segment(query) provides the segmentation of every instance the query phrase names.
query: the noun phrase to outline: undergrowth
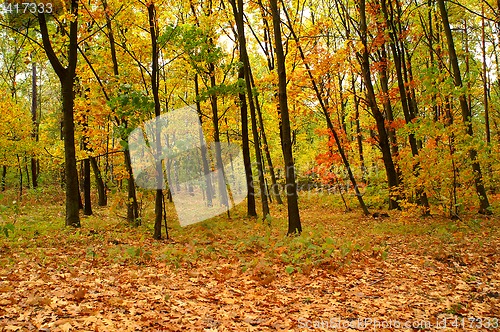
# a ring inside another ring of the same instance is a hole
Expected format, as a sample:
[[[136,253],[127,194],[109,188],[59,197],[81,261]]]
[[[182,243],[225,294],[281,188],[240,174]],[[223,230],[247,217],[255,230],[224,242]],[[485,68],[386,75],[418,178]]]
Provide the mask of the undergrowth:
[[[0,267],[10,269],[21,259],[35,260],[40,264],[54,264],[59,267],[78,266],[84,263],[95,266],[101,264],[114,264],[165,265],[175,269],[214,264],[223,261],[239,265],[242,274],[276,270],[290,274],[300,273],[307,274],[316,269],[334,270],[347,267],[354,262],[368,259],[390,260],[394,244],[403,245],[420,256],[441,257],[444,253],[455,254],[460,246],[472,245],[482,246],[498,236],[498,218],[469,215],[455,222],[440,216],[425,218],[403,212],[389,212],[391,217],[379,219],[364,216],[358,211],[346,212],[339,208],[339,196],[309,193],[300,197],[301,215],[304,232],[298,236],[286,236],[287,224],[285,206],[272,206],[271,217],[265,222],[245,216],[245,205],[241,204],[231,211],[231,219],[224,215],[183,228],[177,222],[173,206],[167,202],[167,214],[170,239],[161,241],[152,240],[153,226],[153,212],[151,207],[144,212],[144,222],[139,227],[132,227],[111,209],[94,207],[94,216],[82,217],[82,229],[64,227],[64,207],[59,200],[53,200],[37,191],[27,192],[21,201],[14,199],[16,194],[7,192],[0,196]],[[60,194],[56,188],[50,194]]]

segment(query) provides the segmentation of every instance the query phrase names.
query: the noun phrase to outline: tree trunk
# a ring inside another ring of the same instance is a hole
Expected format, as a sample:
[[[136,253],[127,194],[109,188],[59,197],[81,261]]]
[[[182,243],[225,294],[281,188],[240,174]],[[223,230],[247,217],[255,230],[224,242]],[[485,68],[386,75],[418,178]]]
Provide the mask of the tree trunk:
[[[437,0],[443,22],[443,26],[448,45],[449,57],[452,68],[454,81],[455,86],[462,89],[463,85],[458,60],[456,53],[453,37],[444,0]],[[483,178],[481,168],[477,158],[477,152],[475,148],[469,148],[469,158],[472,163],[472,167],[475,183],[476,191],[480,202],[479,213],[484,214],[491,214],[490,206],[485,188],[483,182]],[[466,132],[470,137],[474,136],[472,124],[472,114],[465,93],[462,93],[459,97],[460,105],[462,113],[462,118],[466,127]]]
[[[392,125],[394,120],[393,110],[391,102],[389,95],[389,85],[387,72],[387,68],[388,62],[387,53],[385,49],[385,45],[383,45],[380,54],[379,62],[384,64],[380,67],[382,67],[380,71],[380,84],[383,96],[383,101],[384,115],[387,120],[389,127],[387,130],[393,158],[398,158],[399,150],[397,142],[396,131]],[[401,174],[399,174],[399,170],[397,169],[398,173],[398,177],[401,178]]]
[[[19,200],[21,200],[23,193],[23,176],[22,167],[19,155],[17,153],[16,155],[18,163],[19,177]]]
[[[402,32],[394,23],[392,8],[391,5],[391,14],[390,16],[386,4],[386,0],[381,0],[381,8],[388,26],[391,27],[390,31],[390,48],[393,56],[401,102],[406,124],[410,124],[416,117],[416,112],[412,110],[412,102],[410,93],[406,89],[406,84],[410,82],[403,76],[403,69],[406,69],[406,65],[402,59],[402,47],[399,47],[399,40],[397,37],[397,32]],[[424,192],[422,188],[416,188],[417,199],[419,204],[424,208],[424,215],[430,215],[430,208],[426,193]],[[410,133],[408,136],[409,143],[411,148],[413,158],[418,156],[418,145],[414,134]],[[420,166],[419,162],[416,162],[413,168],[414,176],[418,178],[420,170]],[[399,14],[397,19],[400,19]]]
[[[361,169],[362,177],[363,181],[365,181],[366,173],[366,168],[364,160],[363,143],[363,137],[361,129],[360,120],[360,115],[359,108],[360,98],[357,94],[356,89],[356,85],[354,77],[352,79],[352,87],[354,103],[355,111],[356,134],[356,138],[358,147],[358,153],[361,165]]]
[[[83,182],[84,194],[84,215],[92,215],[91,200],[91,179],[90,162],[89,158],[83,159],[84,184]]]
[[[201,144],[203,141],[204,136],[202,126],[203,120],[200,102],[199,99],[199,87],[198,76],[199,75],[195,74],[194,82],[195,86],[196,106],[197,111],[200,123],[199,134],[200,138],[201,150],[202,165],[205,176],[206,194],[207,206],[212,207],[213,205],[213,198],[214,192],[210,174],[210,170],[207,153],[207,149],[205,144]],[[243,155],[246,154],[244,150]],[[247,134],[247,140],[248,138],[248,132]],[[170,172],[167,173],[170,174]],[[254,204],[255,207],[255,201]]]
[[[240,108],[241,118],[241,124],[242,132],[241,130],[242,140],[242,151],[245,170],[246,179],[247,187],[247,215],[253,217],[257,216],[256,208],[254,187],[249,145],[248,118],[247,106],[246,97],[244,93],[239,93]],[[244,71],[243,67],[239,67],[238,77],[240,80],[244,80]]]
[[[7,166],[3,165],[2,166],[2,172],[1,179],[0,183],[1,191],[5,191],[6,186],[6,182]]]
[[[32,137],[37,143],[39,139],[38,131],[37,108],[38,104],[37,81],[37,76],[36,63],[31,58],[32,62],[32,97],[31,110],[32,120],[33,126]],[[35,157],[31,157],[31,176],[33,188],[38,188],[38,161]]]
[[[133,225],[137,225],[137,220],[139,217],[138,202],[137,204],[136,193],[135,181],[134,179],[132,170],[130,152],[128,148],[124,149],[124,154],[125,166],[129,175],[127,187],[128,194],[127,211],[127,221]]]
[[[61,64],[52,47],[44,13],[39,13],[38,18],[44,49],[53,68],[61,82],[62,98],[63,125],[65,156],[65,178],[66,200],[66,226],[80,227],[79,208],[78,174],[77,170],[75,148],[74,125],[74,116],[73,112],[74,102],[74,85],[76,74],[78,39],[78,0],[71,0],[71,5],[70,10],[75,19],[70,21],[69,42],[69,47],[67,59],[68,64],[66,68]]]
[[[283,201],[280,195],[279,188],[277,181],[275,170],[272,161],[266,134],[261,110],[257,95],[255,95],[255,99],[256,111],[258,116],[259,124],[261,131],[264,151],[269,169],[269,171],[271,178],[271,191],[278,204],[283,204]],[[252,88],[255,88],[255,84],[252,73],[250,70],[250,75],[252,83]]]
[[[91,188],[91,169],[90,160],[88,156],[82,162],[82,176],[83,180],[81,185],[84,196],[84,205],[83,207],[84,215],[92,215]],[[83,151],[90,152],[87,145],[88,139],[88,111],[87,109],[84,116],[83,114],[82,125],[82,134],[83,132],[82,138],[81,147]],[[84,92],[84,97],[87,98],[87,91]]]
[[[159,53],[157,39],[158,25],[155,6],[153,2],[147,3],[149,25],[151,41],[152,66],[151,73],[151,85],[155,107],[154,107],[156,119],[155,141],[156,145],[156,166],[157,186],[155,204],[155,214],[154,233],[153,238],[159,240],[162,238],[161,228],[163,216],[163,179],[162,160],[160,159],[161,153],[161,144],[159,116],[161,115],[161,107],[159,97]]]
[[[30,173],[28,163],[28,159],[26,155],[26,153],[23,159],[24,159],[24,166],[26,174],[26,188],[28,189],[32,188],[31,187]]]
[[[238,0],[236,5],[235,0],[231,0],[231,4],[233,7],[233,11],[237,27],[238,35],[238,40],[240,52],[240,58],[243,64],[243,68],[246,86],[246,93],[248,97],[248,102],[251,114],[252,130],[257,167],[258,173],[259,183],[261,194],[261,199],[263,218],[264,219],[270,214],[264,174],[264,168],[260,145],[260,141],[257,124],[257,118],[253,96],[251,80],[251,69],[248,55],[246,47],[246,42],[244,29],[243,12],[243,0]]]
[[[488,79],[489,75],[487,67],[486,58],[486,38],[485,27],[484,8],[484,4],[482,4],[482,12],[483,16],[481,22],[481,40],[482,62],[483,89],[483,94],[484,112],[485,120],[486,142],[489,148],[491,142],[490,118],[489,115],[489,96]]]
[[[294,30],[293,31],[291,20],[285,8],[284,12],[286,17],[289,24],[290,31],[297,45],[298,50],[305,67],[319,103],[326,120],[327,126],[334,138],[340,155],[348,173],[349,178],[354,188],[355,194],[362,209],[364,214],[368,216],[369,212],[365,204],[356,181],[353,173],[351,169],[350,164],[345,153],[339,137],[332,123],[328,109],[323,99],[319,90],[318,85],[314,77],[310,67],[305,58],[305,55],[301,46],[300,41]]]
[[[100,170],[97,161],[95,157],[89,157],[91,166],[94,173],[95,180],[98,193],[98,205],[101,206],[106,206],[107,204],[107,198],[106,187],[103,180],[101,171]]]
[[[375,92],[371,79],[371,75],[367,37],[367,26],[366,15],[365,0],[359,0],[358,5],[360,16],[360,35],[363,46],[361,54],[358,51],[357,55],[361,65],[361,69],[363,80],[365,84],[366,99],[374,117],[376,122],[378,134],[378,142],[381,150],[387,178],[389,190],[389,209],[398,209],[399,205],[398,201],[399,197],[398,189],[399,181],[395,166],[392,158],[390,145],[385,125],[385,119],[377,104]]]
[[[133,177],[130,154],[127,145],[124,149],[124,157],[125,165],[129,177],[127,183],[127,221],[132,224],[136,224],[139,217],[138,207],[135,184]],[[115,42],[111,18],[108,9],[107,1],[103,0],[103,7],[106,18],[106,24],[108,32],[108,36],[110,45],[111,58],[113,65],[113,72],[115,76],[119,76],[119,70],[116,52]],[[106,173],[111,165],[111,175],[113,174],[112,169],[113,164],[109,165],[108,153],[106,156]],[[118,125],[121,121],[126,129],[128,125],[127,119],[117,119]],[[122,137],[122,140],[127,139]]]
[[[270,0],[270,4],[273,23],[275,41],[276,59],[277,64],[279,81],[278,85],[279,89],[278,95],[283,132],[282,139],[283,154],[284,158],[286,182],[286,187],[288,215],[288,234],[302,233],[298,202],[297,188],[295,180],[295,173],[294,162],[291,143],[291,132],[289,115],[287,97],[287,86],[285,60],[281,35],[281,23],[277,0]]]

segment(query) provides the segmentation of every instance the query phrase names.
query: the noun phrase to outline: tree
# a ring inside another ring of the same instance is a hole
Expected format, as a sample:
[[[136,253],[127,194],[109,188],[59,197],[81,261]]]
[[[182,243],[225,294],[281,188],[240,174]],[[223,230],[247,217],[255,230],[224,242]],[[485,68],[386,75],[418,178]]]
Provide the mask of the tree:
[[[257,165],[261,197],[263,219],[267,218],[270,212],[269,210],[267,193],[264,176],[264,168],[257,125],[257,120],[256,109],[253,96],[251,77],[251,68],[246,46],[245,31],[243,17],[243,1],[239,0],[236,5],[235,0],[231,0],[231,3],[237,27],[238,42],[240,53],[246,85],[246,93],[248,97],[248,103],[250,107],[255,153]]]
[[[338,134],[333,125],[330,116],[328,108],[319,90],[318,85],[310,67],[306,60],[304,52],[301,46],[300,41],[292,26],[291,20],[285,7],[284,11],[287,18],[289,28],[298,48],[300,56],[304,63],[308,75],[314,90],[324,116],[327,122],[327,126],[335,141],[338,150],[348,174],[349,179],[353,186],[357,199],[364,214],[368,216],[369,212],[360,192],[355,178]]]
[[[281,137],[284,163],[285,167],[286,187],[288,218],[288,234],[302,233],[302,229],[299,212],[297,188],[295,178],[295,169],[292,148],[290,122],[289,116],[287,94],[287,84],[285,62],[281,33],[281,23],[277,0],[270,0],[271,13],[273,20],[273,26],[275,42],[276,63],[277,63],[279,81],[278,85],[279,89],[278,96],[283,132]]]
[[[253,217],[257,216],[255,200],[255,194],[252,171],[250,153],[249,145],[249,141],[247,101],[246,100],[246,96],[242,91],[239,94],[241,121],[242,151],[244,162],[246,181],[248,194],[247,195],[247,215]],[[238,77],[242,82],[245,80],[245,76],[243,66],[239,70]],[[240,90],[244,90],[243,82]]]
[[[380,147],[385,168],[390,193],[389,202],[389,209],[395,209],[399,208],[398,198],[399,194],[397,194],[399,182],[398,176],[392,156],[388,135],[385,122],[385,118],[378,105],[376,97],[375,90],[373,86],[369,55],[371,47],[368,43],[368,30],[366,12],[366,0],[358,0],[359,20],[359,34],[362,45],[362,49],[356,53],[358,59],[360,63],[362,76],[365,86],[366,100],[376,122],[378,134],[378,143]]]
[[[44,50],[52,66],[60,81],[61,86],[64,140],[65,157],[66,221],[66,226],[80,227],[79,206],[78,174],[76,163],[74,115],[73,111],[75,94],[74,92],[78,54],[78,0],[71,0],[69,13],[70,15],[69,32],[66,32],[69,39],[67,53],[67,67],[63,65],[56,54],[52,45],[46,19],[46,14],[42,12],[38,14],[38,19]]]
[[[389,2],[391,11],[388,10],[386,0],[381,0],[380,2],[383,15],[389,30],[390,41],[389,46],[393,55],[394,65],[396,71],[397,81],[401,102],[401,106],[403,111],[406,124],[411,124],[416,117],[415,102],[412,97],[408,87],[410,82],[408,82],[408,74],[402,72],[407,70],[406,62],[404,60],[404,44],[398,36],[403,33],[401,26],[401,10],[399,6],[396,10],[398,15],[397,20],[400,24],[395,24],[394,11],[391,0]],[[430,208],[427,195],[422,188],[416,188],[418,202],[424,209],[424,214],[427,215],[430,213]],[[417,157],[419,153],[417,141],[414,134],[410,133],[408,137],[413,157]],[[413,169],[416,177],[419,176],[420,165],[417,161]]]
[[[443,27],[447,42],[450,62],[452,68],[454,85],[458,88],[463,88],[462,79],[452,33],[448,17],[448,13],[445,5],[444,0],[437,0],[443,23]],[[484,214],[491,214],[490,205],[483,182],[481,167],[477,158],[477,152],[475,148],[470,147],[468,152],[469,158],[472,164],[472,168],[474,173],[474,180],[477,194],[480,202],[479,213]],[[460,107],[461,107],[462,119],[466,126],[466,133],[472,138],[474,135],[472,124],[472,116],[467,97],[465,93],[461,93],[459,97]]]
[[[162,238],[162,234],[161,230],[162,226],[163,210],[163,184],[159,182],[163,180],[163,170],[162,161],[159,157],[162,153],[161,140],[160,136],[161,132],[159,125],[160,122],[159,117],[161,114],[161,108],[159,96],[159,63],[158,28],[158,23],[156,15],[156,10],[154,2],[149,2],[147,6],[149,27],[149,31],[151,40],[151,86],[154,102],[154,114],[156,117],[156,135],[155,139],[156,143],[156,153],[158,158],[156,162],[157,186],[155,198],[155,212],[154,233],[153,237],[158,240]]]
[[[37,114],[38,108],[38,101],[37,78],[37,69],[36,61],[35,63],[32,58],[32,96],[31,111],[33,127],[32,133],[32,137],[35,141],[39,141],[39,126]],[[37,188],[38,186],[39,162],[37,158],[33,156],[31,159],[31,175],[33,186],[33,188]]]

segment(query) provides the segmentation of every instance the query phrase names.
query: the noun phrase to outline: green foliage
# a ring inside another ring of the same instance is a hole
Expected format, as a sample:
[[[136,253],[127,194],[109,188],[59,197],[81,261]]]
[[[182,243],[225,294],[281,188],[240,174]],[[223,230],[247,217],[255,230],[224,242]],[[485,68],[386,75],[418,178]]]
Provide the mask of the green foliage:
[[[142,247],[135,247],[131,246],[133,247],[128,247],[126,250],[127,255],[135,262],[139,263],[143,263],[151,260],[152,256],[152,252],[148,250],[144,250],[144,248]]]
[[[6,236],[4,237],[9,237],[9,232],[14,232],[15,228],[13,224],[12,223],[8,223],[4,225],[0,225],[0,233],[2,233]]]
[[[115,131],[118,137],[122,138],[126,138],[137,125],[150,118],[154,113],[154,102],[151,97],[142,91],[134,90],[130,84],[122,84],[119,95],[111,99],[108,103],[110,107],[114,111],[120,122]],[[126,122],[121,120],[126,118]]]

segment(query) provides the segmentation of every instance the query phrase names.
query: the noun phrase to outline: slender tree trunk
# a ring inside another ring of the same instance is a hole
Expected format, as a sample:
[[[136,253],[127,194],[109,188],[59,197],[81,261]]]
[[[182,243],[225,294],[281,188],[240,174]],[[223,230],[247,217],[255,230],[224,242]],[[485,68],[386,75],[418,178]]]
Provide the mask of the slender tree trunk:
[[[352,87],[354,103],[355,111],[356,134],[356,138],[358,147],[358,153],[361,165],[362,179],[365,180],[366,172],[366,168],[364,160],[363,145],[363,137],[361,129],[360,120],[359,103],[359,97],[357,94],[355,81],[353,76],[352,81]]]
[[[259,124],[261,131],[263,145],[263,149],[265,154],[271,178],[271,185],[272,183],[271,191],[276,200],[279,205],[283,204],[283,201],[280,195],[279,188],[277,181],[276,175],[271,156],[268,143],[267,136],[265,131],[262,113],[258,100],[258,96],[256,94],[255,99],[256,111],[258,116]],[[256,88],[252,73],[250,70],[250,75],[252,83],[252,88]]]
[[[163,172],[162,167],[162,160],[158,158],[161,156],[161,134],[159,117],[161,114],[161,107],[159,97],[159,54],[157,37],[158,25],[155,6],[153,2],[152,2],[147,4],[150,34],[151,40],[152,53],[151,86],[153,95],[156,120],[156,135],[155,139],[156,147],[156,166],[157,186],[155,204],[155,208],[154,239],[160,240],[162,237],[161,227],[163,219],[163,189],[162,176]]]
[[[223,165],[221,146],[220,139],[219,124],[218,105],[216,92],[213,92],[210,96],[211,105],[212,111],[212,121],[214,130],[213,139],[214,137],[215,149],[216,164],[217,174],[217,183],[219,191],[220,199],[220,203],[226,207],[229,214],[229,205],[228,196],[225,179],[224,164]],[[212,62],[208,66],[210,81],[210,87],[214,89],[218,86],[216,84],[215,71],[215,66]]]
[[[242,62],[246,85],[246,93],[248,97],[248,104],[250,109],[255,152],[261,196],[263,218],[265,219],[270,213],[268,204],[268,200],[264,175],[264,168],[260,145],[260,141],[257,124],[257,118],[251,82],[251,69],[246,46],[246,42],[244,29],[243,12],[243,0],[238,0],[236,5],[235,0],[231,0],[231,4],[233,7],[233,11],[237,27],[238,35],[238,40],[240,52],[240,57]]]
[[[18,163],[19,177],[19,200],[21,200],[23,193],[23,174],[22,167],[19,155],[18,154],[16,155]]]
[[[278,84],[279,90],[278,94],[283,132],[282,139],[283,154],[284,158],[286,182],[287,205],[288,211],[288,234],[302,233],[298,202],[297,188],[295,180],[295,171],[291,140],[291,132],[287,96],[287,86],[285,62],[285,58],[282,41],[281,32],[281,23],[277,0],[270,0],[270,4],[273,23],[277,66],[278,70],[279,83]]]
[[[213,199],[214,191],[211,179],[209,166],[207,153],[207,149],[205,144],[201,144],[201,151],[202,163],[203,171],[205,175],[206,195],[207,205],[212,208],[213,205]],[[202,114],[201,107],[199,99],[199,89],[198,76],[196,73],[194,80],[195,88],[196,104],[197,112],[199,117],[200,125],[203,123],[203,119]],[[202,127],[200,126],[199,132],[200,138],[200,144],[204,136]],[[245,152],[243,150],[243,155]]]
[[[256,108],[259,119],[259,124],[261,129],[263,140],[263,146],[271,177],[272,186],[271,191],[278,204],[283,204],[283,201],[281,197],[275,169],[272,161],[266,134],[262,117],[262,114],[259,103],[256,95]],[[270,72],[274,71],[275,67],[274,54],[272,45],[270,28],[268,18],[267,20],[268,12],[261,0],[257,0],[261,11],[263,27],[263,40],[262,49],[265,55],[266,55],[267,65]],[[282,135],[282,127],[281,120],[279,120],[279,127],[280,139]],[[252,73],[251,74],[252,87],[256,87]],[[278,118],[281,119],[279,104],[277,107]],[[277,93],[275,93],[275,97],[277,100]]]
[[[91,169],[90,161],[88,155],[82,162],[82,181],[81,185],[83,193],[84,206],[83,207],[84,215],[92,215],[91,188]],[[88,153],[90,152],[87,145],[88,137],[87,133],[88,131],[88,109],[82,119],[83,125],[83,133],[81,145],[82,150]],[[87,90],[84,93],[85,98],[87,98]]]
[[[136,191],[135,182],[134,178],[132,174],[132,170],[130,152],[128,148],[124,150],[124,154],[125,166],[127,169],[127,173],[129,174],[129,178],[127,180],[128,184],[127,185],[128,195],[129,199],[136,197]],[[139,213],[138,204],[136,199],[128,200],[127,207],[127,221],[133,225],[137,225],[137,221],[139,217]]]
[[[99,168],[96,158],[91,156],[89,158],[93,173],[94,173],[95,180],[98,193],[98,205],[101,206],[106,206],[107,204],[107,196],[106,189],[102,176],[102,174]]]
[[[380,71],[380,84],[383,96],[383,104],[385,116],[390,127],[387,130],[393,158],[397,158],[399,154],[399,150],[396,135],[396,131],[392,125],[394,121],[393,109],[389,95],[389,85],[387,71],[387,67],[388,61],[386,49],[384,44],[381,51],[380,61],[383,65]],[[398,170],[398,177],[401,178],[401,175]]]
[[[386,0],[381,0],[381,8],[388,26],[391,27],[390,31],[390,48],[393,55],[394,65],[396,71],[398,87],[400,95],[401,102],[406,124],[410,124],[416,117],[416,112],[411,111],[412,106],[411,95],[406,89],[406,83],[410,83],[403,77],[403,70],[407,68],[405,64],[402,60],[402,47],[399,47],[399,40],[397,37],[397,32],[403,32],[399,30],[400,27],[394,24],[392,8],[390,16],[386,4]],[[426,193],[424,192],[422,188],[416,188],[417,198],[419,204],[424,207],[424,215],[430,215],[430,208]],[[413,158],[418,156],[418,145],[414,134],[410,133],[408,137]],[[413,168],[414,175],[418,178],[420,170],[420,166],[419,162],[416,162]],[[398,14],[398,19],[402,19],[401,18]]]
[[[84,182],[83,186],[84,188],[83,193],[84,191],[84,215],[92,215],[91,198],[91,179],[90,162],[89,158],[85,158],[83,161]]]
[[[44,13],[39,13],[38,18],[44,49],[54,70],[61,81],[62,99],[63,125],[65,156],[66,222],[66,226],[80,227],[78,177],[76,162],[75,142],[74,131],[74,115],[73,111],[74,103],[74,85],[76,74],[78,39],[78,0],[71,0],[71,5],[70,10],[75,19],[70,21],[69,38],[69,47],[67,61],[68,64],[66,68],[61,64],[52,47]]]
[[[355,191],[355,194],[358,200],[359,204],[362,209],[364,214],[368,216],[369,212],[365,204],[356,181],[353,173],[351,169],[350,164],[345,153],[339,137],[332,123],[328,109],[323,99],[319,90],[317,82],[313,75],[310,67],[306,59],[298,37],[292,27],[291,20],[285,8],[284,10],[285,15],[289,24],[289,28],[298,48],[300,56],[303,62],[321,108],[326,120],[328,128],[332,134],[336,142],[337,148],[345,166],[348,173],[349,178],[352,184]]]
[[[371,110],[376,122],[378,134],[378,139],[387,176],[389,191],[389,209],[398,209],[399,205],[398,201],[399,197],[398,188],[399,182],[397,172],[392,157],[390,145],[387,132],[385,125],[385,119],[377,104],[375,92],[371,78],[368,43],[367,38],[367,26],[366,15],[365,0],[358,0],[358,7],[360,15],[360,35],[363,46],[361,53],[356,53],[360,62],[362,75],[365,84],[365,88],[367,103]]]
[[[26,188],[29,189],[31,188],[30,171],[29,172],[28,160],[26,156],[26,154],[23,159],[24,159],[24,167],[26,175]]]
[[[128,144],[124,149],[124,160],[126,169],[128,174],[127,189],[127,221],[133,225],[137,224],[137,220],[139,216],[138,204],[137,199],[135,183],[132,170],[130,154],[128,148]],[[113,73],[117,78],[119,75],[119,70],[115,44],[114,33],[113,31],[111,18],[109,14],[107,1],[103,0],[103,7],[106,18],[106,24],[110,46],[111,59],[113,64]],[[111,175],[113,174],[112,169],[113,165],[109,163],[108,154],[106,156],[106,172],[111,168]],[[125,119],[117,119],[118,124],[123,123],[124,127],[128,128],[128,121]],[[123,137],[120,139],[124,140],[127,139]],[[113,138],[113,147],[114,145],[114,136]]]
[[[7,166],[3,165],[2,166],[2,172],[1,179],[0,183],[1,191],[5,191],[6,186],[6,182]]]
[[[446,8],[444,0],[437,0],[443,22],[443,26],[448,45],[449,57],[452,68],[454,81],[455,86],[459,88],[463,87],[461,75],[453,38]],[[477,152],[475,148],[470,148],[468,153],[470,161],[472,162],[472,169],[475,176],[475,185],[480,204],[479,213],[484,214],[491,214],[490,206],[485,188],[483,182],[483,178],[481,168],[478,160],[477,159]],[[459,97],[463,120],[466,126],[466,132],[470,137],[474,136],[472,124],[472,115],[468,104],[466,95],[463,92]]]
[[[37,82],[37,78],[36,61],[35,63],[32,58],[32,97],[31,110],[32,120],[33,126],[32,137],[37,143],[39,139],[38,130],[37,109],[38,103]],[[35,157],[31,157],[31,176],[32,180],[33,188],[38,188],[38,161]]]
[[[468,22],[466,17],[464,17],[464,28],[462,36],[463,43],[465,54],[465,70],[464,77],[466,82],[467,90],[467,91],[471,91],[470,74],[470,61],[469,38],[469,31]],[[466,94],[469,112],[472,114],[472,98],[470,92]]]
[[[254,188],[250,154],[249,144],[249,140],[248,135],[249,135],[248,126],[248,117],[246,97],[244,93],[240,92],[239,95],[240,107],[241,119],[241,123],[242,147],[242,151],[245,170],[246,179],[247,187],[247,215],[253,217],[257,216],[255,198],[255,193]],[[239,67],[238,77],[242,82],[244,79],[244,71],[243,67]],[[240,88],[243,89],[243,86]]]
[[[483,16],[481,20],[481,40],[482,62],[483,89],[483,96],[484,110],[485,122],[486,142],[489,146],[491,143],[490,118],[489,120],[489,101],[488,76],[489,76],[487,68],[486,59],[486,38],[485,27],[484,8],[484,4],[482,4],[482,12]]]
[[[66,226],[80,227],[79,208],[79,203],[78,176],[76,164],[75,138],[74,133],[74,115],[73,111],[74,103],[74,85],[77,53],[76,55],[77,31],[76,23],[70,23],[75,26],[74,31],[75,37],[71,38],[70,52],[74,49],[74,60],[70,60],[70,64],[66,73],[61,80],[63,104],[64,143],[65,151],[66,206]],[[74,6],[76,6],[77,1],[73,0]]]
[[[428,12],[428,19],[429,29],[427,37],[428,41],[429,51],[429,67],[435,67],[435,61],[434,38],[433,15],[434,9],[433,0],[427,0]],[[440,110],[437,104],[436,98],[436,94],[432,93],[431,97],[434,119],[435,122],[439,121],[440,115]]]

